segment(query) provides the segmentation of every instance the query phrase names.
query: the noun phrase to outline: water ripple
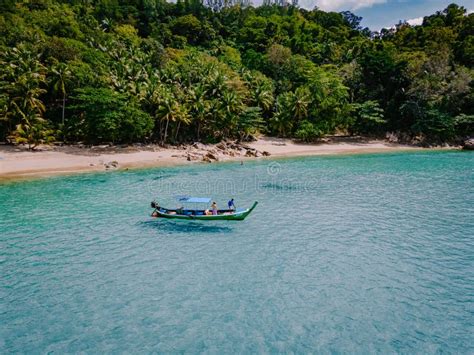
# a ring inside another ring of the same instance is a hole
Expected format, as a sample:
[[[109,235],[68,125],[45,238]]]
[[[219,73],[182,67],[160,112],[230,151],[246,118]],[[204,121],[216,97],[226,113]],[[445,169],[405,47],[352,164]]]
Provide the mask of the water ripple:
[[[435,353],[473,353],[474,311],[474,183],[474,155],[461,153],[406,153],[349,157],[329,157],[280,160],[278,174],[268,175],[267,162],[143,170],[124,173],[96,174],[0,185],[0,353],[84,352],[297,353]],[[232,193],[219,187],[218,181],[231,182],[248,188],[235,196],[239,206],[249,206],[256,198],[261,203],[246,221],[237,223],[208,223],[158,220],[148,217],[153,184],[164,181],[171,186],[193,186],[193,190],[178,193],[209,194],[204,185],[195,184],[196,180],[217,182],[213,196],[222,206]]]

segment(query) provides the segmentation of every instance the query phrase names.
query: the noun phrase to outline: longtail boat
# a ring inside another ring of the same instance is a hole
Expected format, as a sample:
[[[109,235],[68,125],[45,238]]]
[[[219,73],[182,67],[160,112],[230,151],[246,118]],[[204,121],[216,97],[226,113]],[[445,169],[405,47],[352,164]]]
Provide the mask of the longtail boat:
[[[238,208],[234,210],[230,209],[224,209],[213,211],[209,207],[205,208],[189,208],[190,204],[198,205],[203,204],[209,205],[211,198],[203,197],[181,197],[176,198],[180,202],[183,207],[172,209],[162,207],[155,201],[151,202],[151,206],[154,210],[151,216],[155,217],[171,219],[201,220],[205,221],[214,220],[244,220],[253,210],[257,206],[258,202],[256,200],[251,207],[246,209]]]

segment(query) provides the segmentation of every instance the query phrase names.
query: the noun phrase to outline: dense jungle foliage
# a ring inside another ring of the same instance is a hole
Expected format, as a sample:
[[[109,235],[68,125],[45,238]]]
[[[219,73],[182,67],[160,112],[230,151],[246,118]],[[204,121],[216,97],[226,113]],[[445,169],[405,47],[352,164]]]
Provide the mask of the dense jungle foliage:
[[[474,15],[454,4],[424,19],[419,27],[400,22],[395,28],[376,33],[360,26],[361,18],[349,12],[340,13],[300,9],[294,1],[291,5],[266,2],[261,7],[253,7],[244,2],[235,3],[216,0],[179,0],[176,4],[160,0],[124,1],[120,0],[22,1],[1,0],[0,5],[0,140],[35,144],[54,141],[98,143],[103,142],[121,143],[144,142],[176,143],[196,140],[215,141],[225,138],[245,139],[259,132],[311,141],[328,134],[338,133],[378,135],[388,131],[395,131],[436,141],[449,141],[472,134],[474,126]]]

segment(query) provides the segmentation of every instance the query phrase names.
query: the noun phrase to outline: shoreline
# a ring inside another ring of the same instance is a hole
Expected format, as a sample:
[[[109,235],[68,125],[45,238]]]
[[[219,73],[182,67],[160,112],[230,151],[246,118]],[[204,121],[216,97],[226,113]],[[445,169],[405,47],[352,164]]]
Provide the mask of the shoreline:
[[[189,145],[166,148],[150,145],[138,145],[123,147],[100,146],[89,148],[84,148],[76,146],[65,146],[61,147],[43,146],[40,151],[28,151],[25,147],[0,146],[0,183],[9,181],[26,180],[62,175],[70,175],[94,172],[150,168],[194,164],[206,164],[218,162],[227,162],[260,160],[264,159],[335,155],[370,154],[389,152],[413,151],[460,150],[455,147],[423,148],[415,146],[393,143],[382,140],[367,140],[349,137],[334,137],[326,142],[315,144],[296,143],[290,139],[263,137],[256,141],[236,146],[234,143],[223,143],[208,145],[197,143]]]

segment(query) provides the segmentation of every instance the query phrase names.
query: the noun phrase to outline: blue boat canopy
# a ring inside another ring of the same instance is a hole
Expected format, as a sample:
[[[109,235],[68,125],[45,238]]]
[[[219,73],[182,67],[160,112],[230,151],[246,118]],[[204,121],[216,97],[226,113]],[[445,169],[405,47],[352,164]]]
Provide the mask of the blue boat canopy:
[[[178,196],[177,199],[179,202],[186,203],[209,203],[211,200],[211,198],[205,197],[194,197],[182,196]]]

